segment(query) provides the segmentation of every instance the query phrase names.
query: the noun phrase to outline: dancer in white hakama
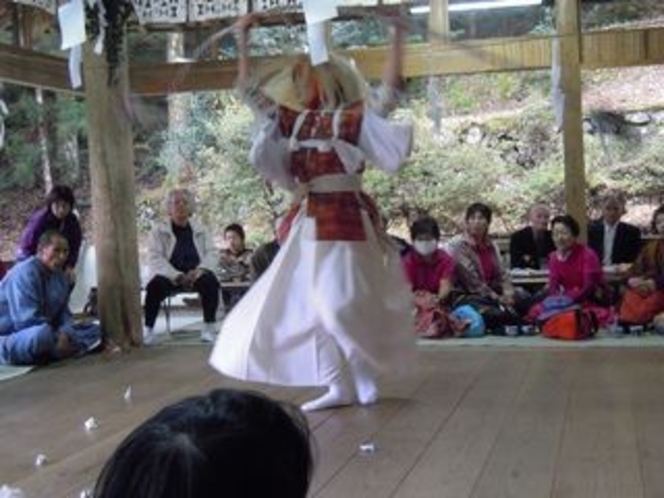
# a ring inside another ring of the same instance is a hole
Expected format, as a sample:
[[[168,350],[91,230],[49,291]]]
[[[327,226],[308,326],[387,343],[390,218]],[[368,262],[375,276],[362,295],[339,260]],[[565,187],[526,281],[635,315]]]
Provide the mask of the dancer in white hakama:
[[[382,88],[369,99],[364,82],[349,63],[337,57],[315,68],[303,57],[276,74],[263,85],[250,85],[246,37],[255,17],[246,17],[237,22],[239,51],[239,85],[247,101],[256,111],[262,128],[252,147],[251,162],[269,180],[300,192],[300,201],[287,218],[290,230],[273,263],[225,319],[210,360],[212,365],[225,374],[239,379],[288,385],[327,385],[328,393],[302,406],[307,411],[359,402],[366,405],[377,400],[376,373],[407,369],[414,353],[410,293],[402,275],[398,255],[384,234],[374,202],[360,189],[365,159],[385,171],[395,172],[410,152],[412,131],[409,126],[390,123],[383,116],[393,101],[400,78],[403,30],[397,25],[393,31],[392,54],[386,69]]]

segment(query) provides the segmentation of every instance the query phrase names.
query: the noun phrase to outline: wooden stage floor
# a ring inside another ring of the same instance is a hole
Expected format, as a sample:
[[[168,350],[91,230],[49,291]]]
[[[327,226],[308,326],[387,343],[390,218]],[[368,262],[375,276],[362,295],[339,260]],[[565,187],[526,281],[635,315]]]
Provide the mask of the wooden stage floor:
[[[377,497],[522,498],[662,498],[664,492],[664,348],[505,349],[475,348],[421,349],[418,370],[410,378],[381,382],[385,397],[372,408],[344,408],[309,415],[318,450],[317,465],[311,496],[329,498]],[[40,369],[21,377],[0,383],[0,483],[22,488],[28,498],[80,497],[81,490],[90,487],[104,461],[129,430],[166,403],[217,387],[242,385],[221,377],[207,366],[208,347],[149,348],[111,359],[96,356]],[[316,394],[316,389],[278,388],[252,385],[277,398],[300,402]],[[98,420],[99,429],[87,433],[83,424],[90,416]],[[33,465],[37,453],[44,453],[49,461],[39,469]],[[361,443],[374,443],[374,453],[361,453]],[[132,403],[122,399],[127,386],[132,386]]]

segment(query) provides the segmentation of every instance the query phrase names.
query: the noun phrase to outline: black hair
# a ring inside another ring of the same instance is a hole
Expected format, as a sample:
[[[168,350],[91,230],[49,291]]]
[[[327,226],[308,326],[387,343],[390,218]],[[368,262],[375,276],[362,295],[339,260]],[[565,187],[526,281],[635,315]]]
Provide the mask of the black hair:
[[[573,236],[578,237],[580,233],[580,227],[578,222],[569,214],[555,216],[552,220],[550,224],[552,230],[555,224],[561,224],[565,226],[569,229]]]
[[[45,204],[49,207],[54,203],[58,201],[63,201],[69,204],[71,209],[73,209],[75,205],[75,198],[72,190],[70,187],[63,185],[55,185],[49,192],[46,197]]]
[[[217,389],[205,395],[188,398],[165,408],[136,428],[119,446],[104,467],[95,486],[94,498],[209,498],[221,496],[228,498],[305,498],[309,487],[313,464],[309,429],[304,415],[294,406],[272,400],[261,393],[228,389]]]
[[[653,212],[651,220],[651,229],[652,233],[658,233],[656,225],[656,220],[658,216],[664,214],[664,205],[661,205]]]
[[[234,223],[227,225],[224,229],[224,234],[230,231],[237,233],[244,242],[245,238],[245,233],[243,228],[240,224],[236,223]]]
[[[430,235],[434,237],[434,239],[439,240],[441,235],[439,226],[436,220],[430,216],[424,216],[415,220],[410,227],[410,237],[413,242],[419,235]]]
[[[479,202],[476,202],[469,205],[466,210],[465,215],[465,219],[466,221],[475,214],[478,213],[482,215],[487,221],[490,224],[492,220],[492,212],[491,208],[487,205]]]
[[[39,252],[45,248],[53,244],[55,239],[59,238],[65,241],[69,245],[66,237],[62,233],[57,230],[53,229],[49,229],[42,233],[39,237],[37,241],[37,252]]]

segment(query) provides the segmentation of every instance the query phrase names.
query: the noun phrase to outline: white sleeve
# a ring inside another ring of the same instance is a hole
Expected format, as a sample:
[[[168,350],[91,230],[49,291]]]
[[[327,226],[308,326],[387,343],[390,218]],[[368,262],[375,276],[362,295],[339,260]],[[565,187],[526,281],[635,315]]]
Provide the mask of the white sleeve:
[[[291,191],[295,189],[296,185],[289,168],[290,162],[290,153],[287,139],[282,136],[279,129],[279,124],[277,116],[272,118],[266,117],[262,121],[258,130],[254,137],[249,156],[249,160],[263,177],[269,181],[275,183],[281,187]]]
[[[364,152],[368,160],[376,167],[384,171],[393,173],[397,171],[402,163],[407,159],[411,152],[412,146],[413,129],[411,124],[392,122],[380,116],[367,107],[365,111],[358,145]]]
[[[166,241],[160,235],[161,231],[156,226],[150,233],[148,239],[147,258],[147,262],[150,272],[150,279],[157,275],[161,275],[174,281],[181,273],[172,266],[169,260],[171,254],[167,254],[168,249],[166,245]]]

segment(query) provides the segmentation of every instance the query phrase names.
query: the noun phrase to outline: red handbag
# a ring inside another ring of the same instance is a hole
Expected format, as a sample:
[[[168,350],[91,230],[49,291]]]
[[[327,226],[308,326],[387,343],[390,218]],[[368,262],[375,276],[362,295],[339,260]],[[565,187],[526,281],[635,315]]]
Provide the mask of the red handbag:
[[[619,321],[623,323],[640,325],[650,323],[656,315],[664,310],[664,292],[656,291],[647,296],[643,296],[632,289],[628,289],[624,295],[619,310]]]
[[[598,329],[598,321],[595,315],[592,311],[583,309],[579,307],[574,307],[559,312],[547,318],[540,326],[542,335],[547,338],[566,340],[581,340],[590,338],[594,336]]]

